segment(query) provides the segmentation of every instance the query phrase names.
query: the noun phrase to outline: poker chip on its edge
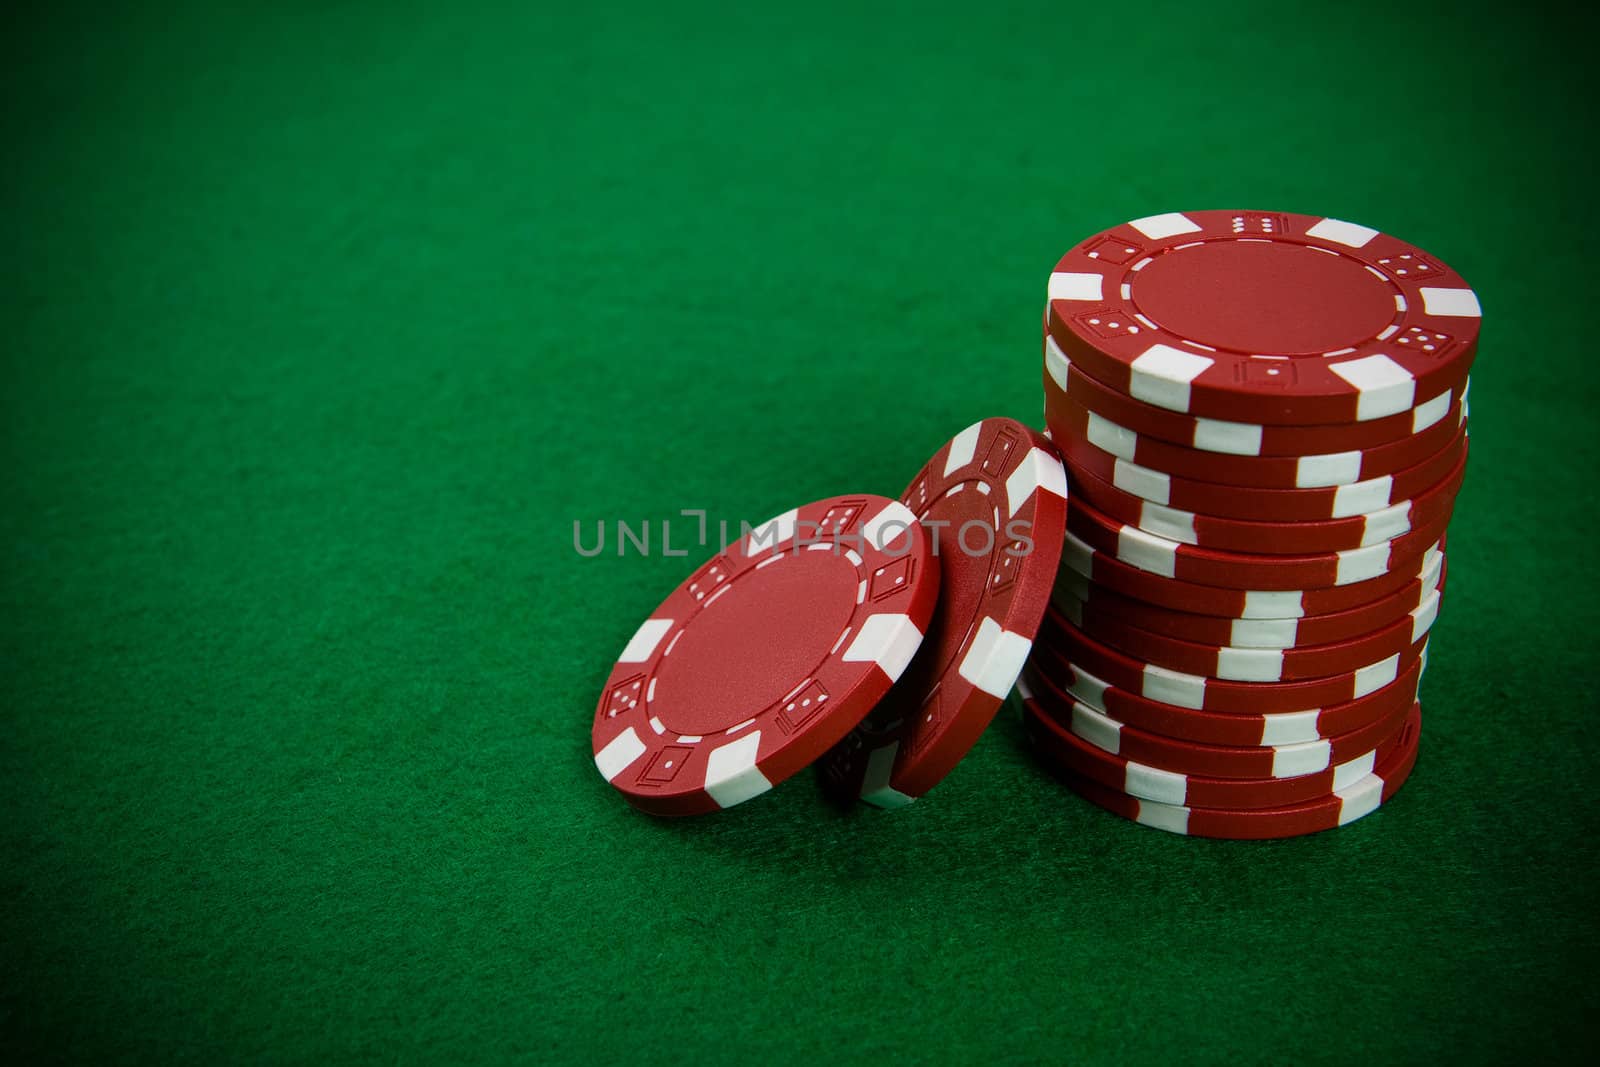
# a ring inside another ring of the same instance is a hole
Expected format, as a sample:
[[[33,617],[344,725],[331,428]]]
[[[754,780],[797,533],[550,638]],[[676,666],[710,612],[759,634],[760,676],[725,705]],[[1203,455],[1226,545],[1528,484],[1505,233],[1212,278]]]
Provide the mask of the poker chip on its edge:
[[[888,696],[821,765],[824,783],[835,794],[857,796],[880,807],[899,807],[926,793],[954,768],[977,740],[1016,681],[1048,603],[1064,540],[1067,485],[1058,455],[1045,437],[1013,419],[989,418],[966,429],[941,448],[905,490],[901,501],[938,536],[942,597],[923,648]],[[991,536],[962,539],[967,523]]]

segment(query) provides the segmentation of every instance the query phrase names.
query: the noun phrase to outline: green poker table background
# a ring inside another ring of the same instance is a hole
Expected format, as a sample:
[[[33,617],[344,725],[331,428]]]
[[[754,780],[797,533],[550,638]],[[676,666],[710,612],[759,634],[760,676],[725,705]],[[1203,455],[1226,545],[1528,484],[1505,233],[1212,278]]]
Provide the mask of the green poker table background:
[[[1594,69],[1578,48],[1593,28],[1577,14],[1362,3],[1298,12],[1274,4],[809,4],[802,7],[351,3],[55,7],[7,15],[3,246],[3,685],[0,1035],[29,1061],[161,1062],[1213,1062],[1490,1061],[1584,1049],[1595,1030],[1596,401],[1592,356]],[[635,812],[595,774],[588,732],[600,684],[636,625],[705,555],[576,554],[573,523],[671,520],[687,507],[737,524],[836,492],[897,493],[944,439],[988,414],[1040,421],[1039,312],[1048,269],[1079,238],[1134,216],[1212,205],[1317,212],[1380,227],[1445,258],[1477,288],[1486,312],[1473,394],[1473,460],[1451,532],[1449,588],[1423,691],[1426,728],[1416,775],[1388,807],[1338,832],[1272,844],[1186,840],[1127,823],[1073,796],[1031,758],[1012,706],[943,786],[903,812],[834,809],[807,775],[716,817],[664,822]]]

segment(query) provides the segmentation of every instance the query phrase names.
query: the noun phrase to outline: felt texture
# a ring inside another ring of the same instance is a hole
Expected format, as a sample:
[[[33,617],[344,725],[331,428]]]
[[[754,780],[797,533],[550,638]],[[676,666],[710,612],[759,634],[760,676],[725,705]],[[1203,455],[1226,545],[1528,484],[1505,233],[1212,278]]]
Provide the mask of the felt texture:
[[[858,1062],[1491,1061],[1584,1048],[1594,1019],[1596,407],[1592,131],[1588,15],[1473,5],[1062,4],[555,5],[350,3],[42,6],[5,16],[0,294],[5,366],[0,487],[1,1036],[33,1062]],[[1425,680],[1422,760],[1404,791],[1380,813],[1335,833],[1266,845],[1185,840],[1124,822],[1072,796],[1027,754],[1013,706],[944,785],[905,811],[835,810],[806,775],[720,816],[665,823],[631,810],[592,767],[589,720],[612,660],[647,613],[703,556],[685,519],[662,556],[659,522],[691,507],[737,524],[836,492],[897,493],[943,440],[984,415],[1040,420],[1039,314],[1047,271],[1073,241],[1130,217],[1217,205],[1318,212],[1389,230],[1444,258],[1478,288],[1486,313],[1472,396],[1473,457],[1451,532],[1449,588]],[[577,555],[573,522],[651,521],[652,554]]]

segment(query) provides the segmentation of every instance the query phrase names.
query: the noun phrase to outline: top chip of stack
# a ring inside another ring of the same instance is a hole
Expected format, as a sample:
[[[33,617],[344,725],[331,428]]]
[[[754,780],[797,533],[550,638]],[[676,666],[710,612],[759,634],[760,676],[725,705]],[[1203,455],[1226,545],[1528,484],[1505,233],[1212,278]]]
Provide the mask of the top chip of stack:
[[[1420,402],[1450,391],[1464,380],[1476,353],[1480,309],[1475,295],[1456,273],[1432,256],[1373,229],[1337,220],[1281,213],[1204,211],[1144,218],[1098,235],[1061,258],[1049,281],[1049,333],[1068,358],[1101,382],[1145,404],[1202,418],[1274,425],[1367,423],[1408,412]]]
[[[1328,218],[1275,212],[1204,211],[1151,216],[1097,234],[1064,255],[1049,278],[1044,340],[1046,420],[1066,463],[1071,494],[1061,580],[1025,682],[1026,719],[1044,757],[1085,797],[1152,826],[1211,836],[1283,836],[1336,826],[1375,808],[1413,766],[1421,724],[1415,689],[1441,590],[1443,538],[1465,470],[1468,372],[1476,355],[1480,309],[1474,291],[1439,259],[1371,228]],[[1237,748],[1209,752],[1194,737],[1236,736],[1216,723],[1219,713],[1269,717],[1258,759]],[[1114,716],[1130,706],[1166,732],[1126,726]],[[1382,712],[1374,719],[1325,712],[1341,700]],[[1282,753],[1269,744],[1273,732],[1302,739]],[[1189,777],[1197,767],[1235,784],[1223,787]],[[1253,635],[1232,645],[1217,644],[1220,634]],[[1348,619],[1372,620],[1372,628],[1354,633]]]

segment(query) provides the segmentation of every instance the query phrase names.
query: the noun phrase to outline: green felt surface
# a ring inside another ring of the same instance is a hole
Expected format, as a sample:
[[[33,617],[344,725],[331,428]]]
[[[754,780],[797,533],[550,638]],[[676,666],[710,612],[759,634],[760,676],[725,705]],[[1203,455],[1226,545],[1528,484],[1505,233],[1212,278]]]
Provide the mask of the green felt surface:
[[[541,10],[542,4],[301,3],[7,14],[0,280],[5,365],[0,488],[1,1041],[37,1061],[728,1062],[913,1059],[1101,1062],[1487,1060],[1584,1047],[1594,1019],[1596,412],[1590,27],[1565,14],[1364,3],[1299,14],[1284,5],[905,5]],[[1416,776],[1389,808],[1339,832],[1267,845],[1184,840],[1123,822],[1072,796],[1034,764],[1007,714],[944,785],[908,811],[837,813],[805,776],[719,817],[665,824],[634,812],[594,773],[588,732],[597,691],[622,643],[695,559],[575,556],[572,521],[664,519],[689,506],[738,522],[838,491],[895,494],[945,437],[986,414],[1039,419],[1038,314],[1048,268],[1078,238],[1129,217],[1199,206],[1257,206],[1349,217],[1415,241],[1464,273],[1487,309],[1473,397],[1473,462],[1451,534],[1450,590],[1423,691],[1428,723]]]

